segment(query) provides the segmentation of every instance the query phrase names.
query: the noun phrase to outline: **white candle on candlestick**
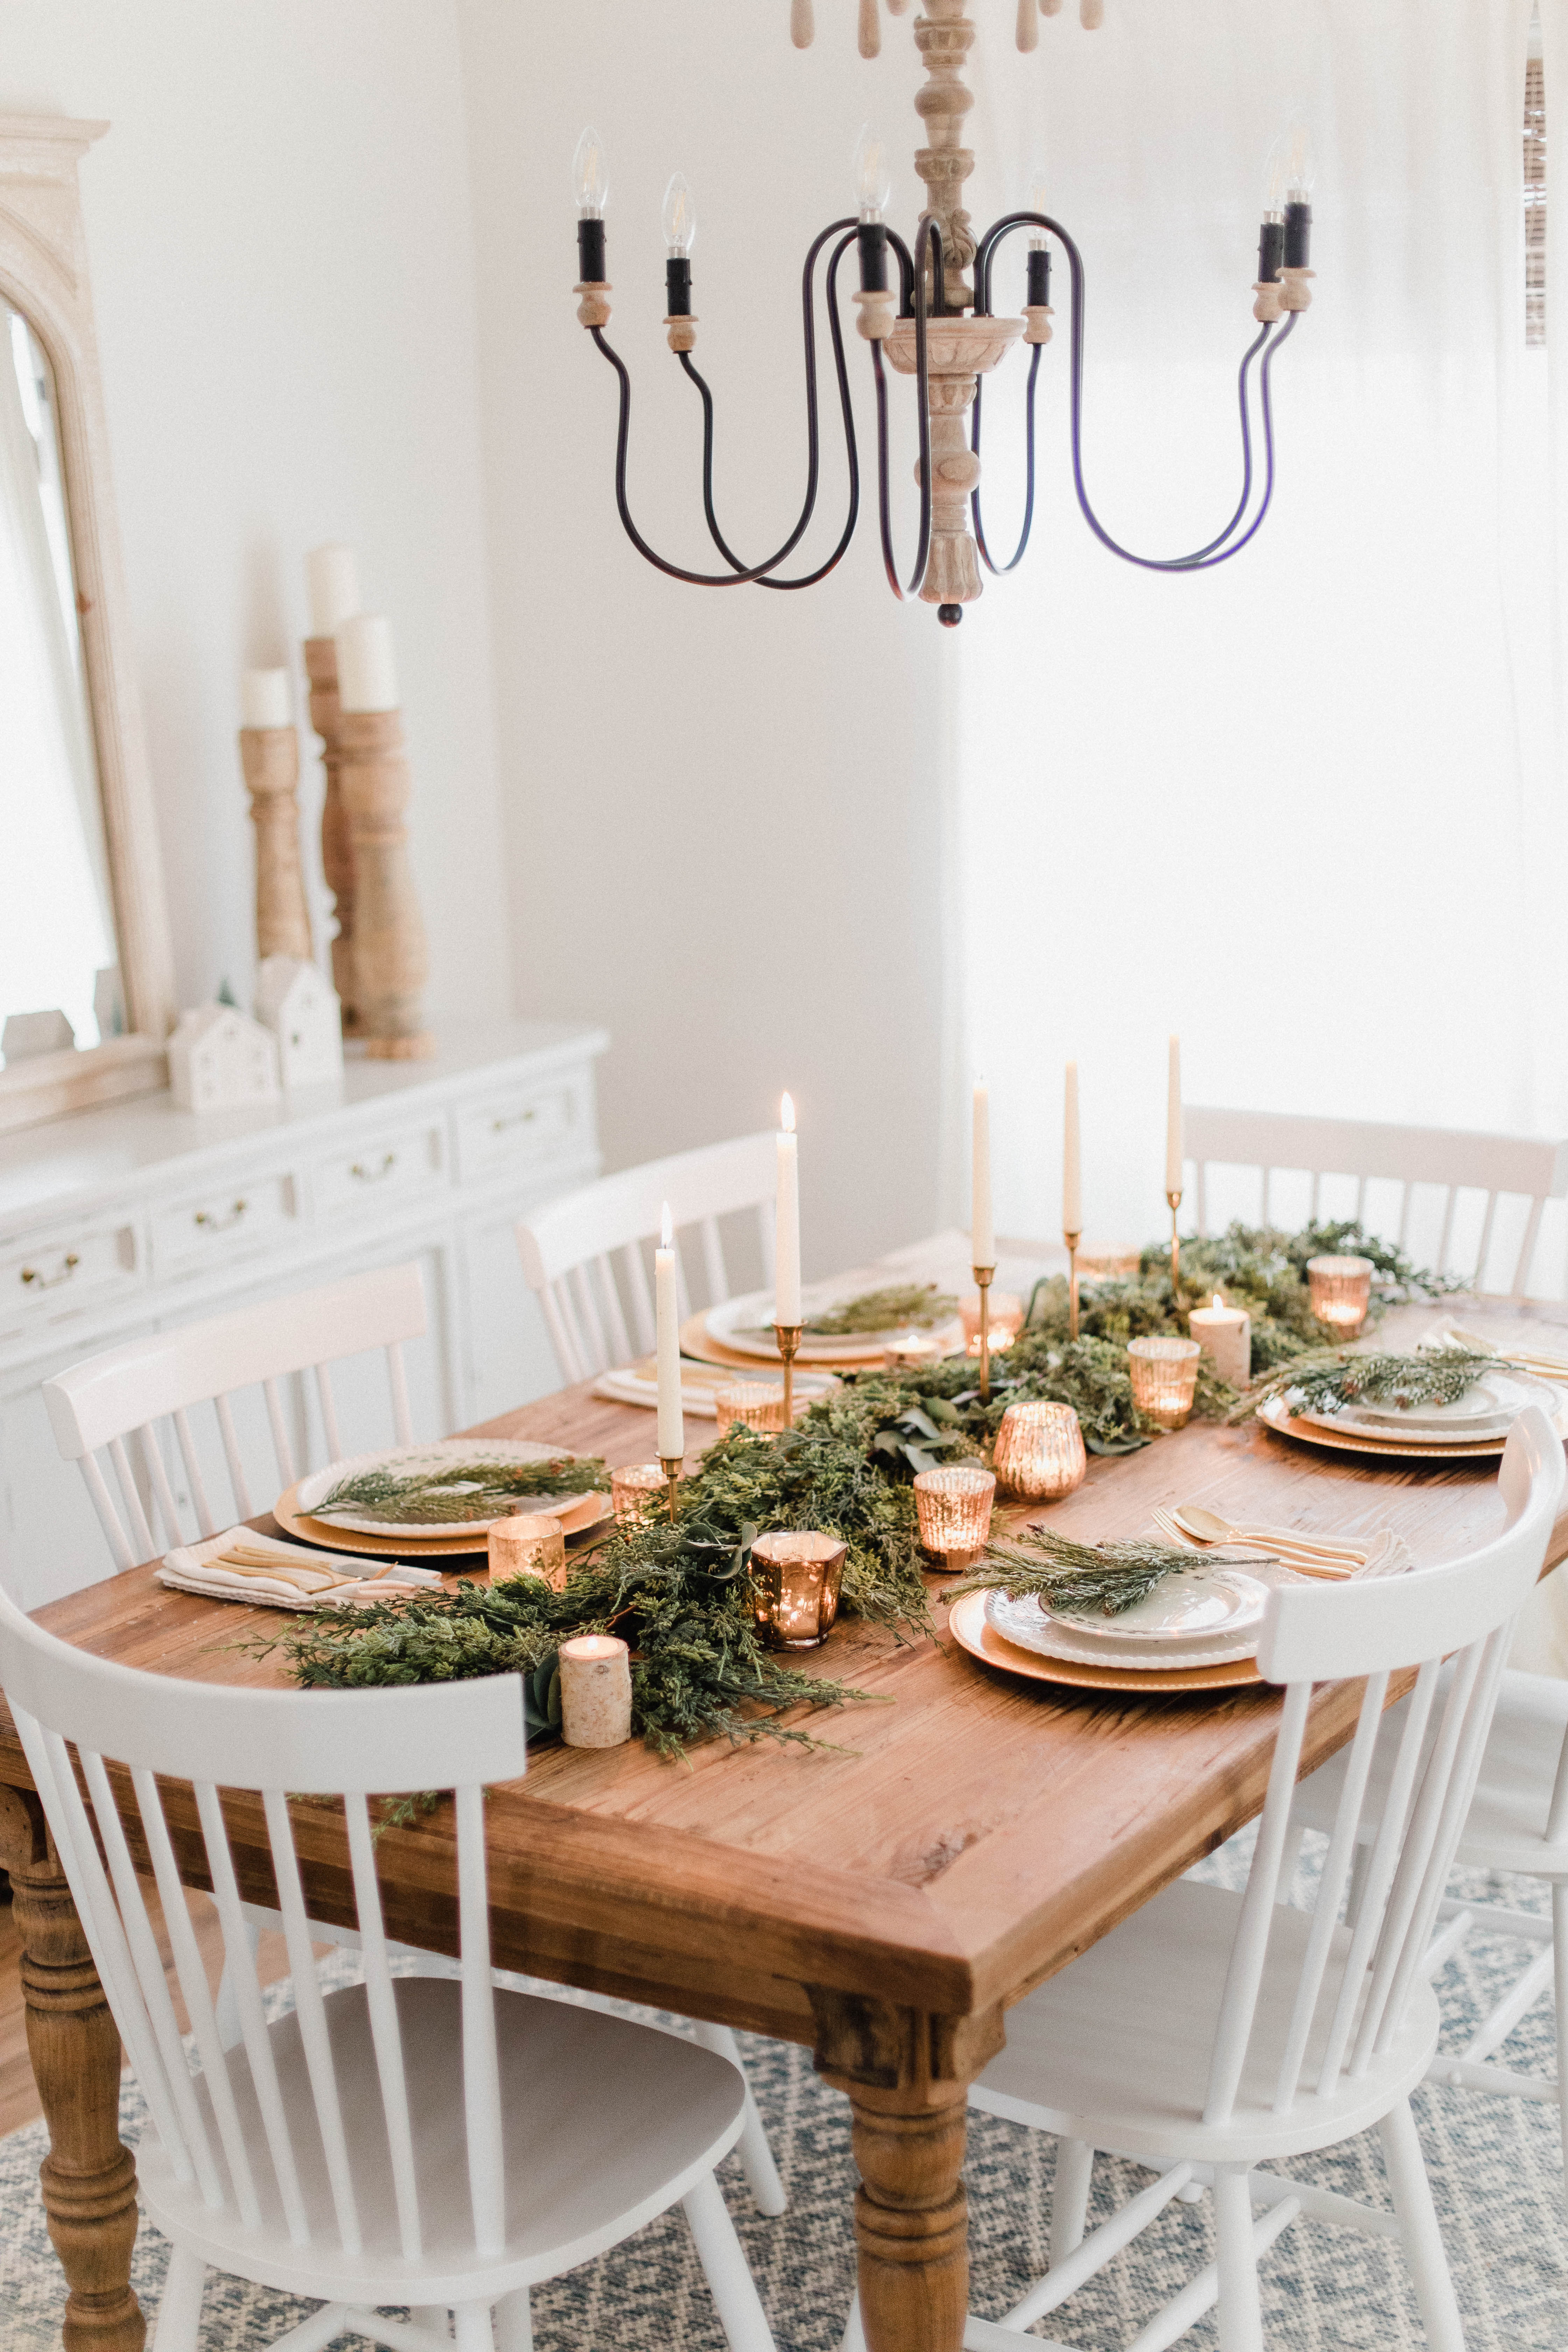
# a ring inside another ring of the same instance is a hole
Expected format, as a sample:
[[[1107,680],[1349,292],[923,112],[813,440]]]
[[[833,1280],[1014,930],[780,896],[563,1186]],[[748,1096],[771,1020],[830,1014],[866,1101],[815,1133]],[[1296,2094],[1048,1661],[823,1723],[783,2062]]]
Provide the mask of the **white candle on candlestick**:
[[[785,1092],[781,1102],[781,1129],[777,1136],[775,1242],[775,1323],[789,1328],[802,1323],[797,1154],[795,1111],[791,1096]]]
[[[1180,1042],[1175,1034],[1169,1039],[1169,1066],[1165,1191],[1167,1194],[1179,1193],[1184,1190],[1184,1150]]]
[[[312,635],[319,638],[334,635],[342,623],[361,610],[356,561],[353,550],[334,541],[311,550],[306,559],[308,593],[310,606]]]
[[[246,669],[241,679],[241,724],[247,728],[264,729],[288,727],[292,721],[292,713],[289,675],[286,668]]]
[[[1076,1061],[1070,1061],[1066,1065],[1062,1229],[1065,1234],[1080,1234],[1082,1229],[1080,1147],[1078,1070]]]
[[[973,1104],[972,1265],[979,1268],[994,1267],[996,1257],[992,1202],[988,1085],[983,1078],[974,1085]]]
[[[663,1204],[660,1245],[655,1253],[658,1394],[658,1454],[663,1462],[682,1457],[685,1452],[681,1390],[679,1302],[671,1213],[668,1202]]]
[[[345,712],[374,712],[395,710],[400,705],[390,623],[384,615],[354,614],[343,622],[334,633],[337,651],[340,707]]]

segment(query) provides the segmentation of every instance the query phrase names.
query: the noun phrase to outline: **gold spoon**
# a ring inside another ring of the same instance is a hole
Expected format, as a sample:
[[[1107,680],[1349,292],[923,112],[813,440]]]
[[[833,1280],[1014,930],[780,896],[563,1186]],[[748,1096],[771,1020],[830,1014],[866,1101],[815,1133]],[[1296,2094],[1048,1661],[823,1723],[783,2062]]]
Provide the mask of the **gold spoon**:
[[[1170,1515],[1176,1524],[1195,1539],[1208,1544],[1257,1539],[1255,1535],[1249,1536],[1203,1505],[1186,1504],[1173,1507]],[[1277,1538],[1271,1534],[1269,1540],[1277,1543],[1281,1552],[1289,1551],[1333,1562],[1354,1559],[1365,1560],[1364,1546],[1322,1544],[1291,1531],[1281,1530]]]

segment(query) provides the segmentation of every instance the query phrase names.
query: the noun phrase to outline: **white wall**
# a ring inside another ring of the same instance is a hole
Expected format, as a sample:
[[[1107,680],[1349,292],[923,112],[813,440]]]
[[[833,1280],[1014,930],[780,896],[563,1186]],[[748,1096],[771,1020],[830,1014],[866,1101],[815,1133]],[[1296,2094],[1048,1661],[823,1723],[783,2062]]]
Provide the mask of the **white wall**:
[[[594,1014],[615,1033],[602,1094],[611,1165],[771,1123],[784,1086],[800,1105],[806,1266],[824,1271],[927,1230],[936,1216],[944,679],[956,648],[928,608],[899,609],[882,582],[872,505],[839,572],[802,595],[679,587],[652,572],[623,539],[614,507],[615,379],[575,320],[575,240],[568,166],[583,123],[595,121],[610,152],[611,337],[634,371],[632,497],[640,524],[665,553],[700,569],[717,565],[700,520],[699,399],[665,345],[660,202],[670,169],[684,169],[696,194],[697,358],[718,398],[719,508],[731,542],[743,553],[777,545],[799,505],[805,443],[797,281],[810,237],[853,205],[848,161],[862,116],[874,110],[904,150],[917,66],[904,25],[874,68],[857,58],[848,11],[826,11],[816,49],[801,57],[789,47],[786,9],[692,0],[651,10],[606,0],[522,9],[512,0],[459,0],[475,195],[484,439],[500,720],[520,1003],[531,1013]],[[875,499],[868,357],[851,330],[849,358],[861,399],[863,494]],[[832,460],[807,546],[830,549],[842,511],[842,460]],[[911,562],[912,444],[896,460],[897,510]],[[894,203],[910,215],[915,194],[908,164]]]
[[[483,564],[470,225],[462,90],[453,8],[436,0],[8,0],[0,19],[0,108],[109,119],[113,128],[84,162],[82,183],[121,524],[158,799],[182,1000],[198,1001],[226,973],[243,991],[254,959],[250,832],[234,740],[238,673],[246,664],[291,662],[306,628],[302,551],[329,536],[358,546],[367,602],[394,615],[415,777],[414,853],[432,941],[434,1007],[488,1014],[510,1005]],[[309,815],[319,810],[319,769],[306,757]]]

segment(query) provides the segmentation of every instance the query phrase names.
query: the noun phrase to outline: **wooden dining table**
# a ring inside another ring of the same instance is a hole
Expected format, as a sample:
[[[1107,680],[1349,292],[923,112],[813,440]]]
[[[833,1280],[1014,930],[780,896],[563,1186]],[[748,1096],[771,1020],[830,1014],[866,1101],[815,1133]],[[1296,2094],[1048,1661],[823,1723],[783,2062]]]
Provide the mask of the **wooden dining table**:
[[[823,1747],[711,1741],[672,1764],[637,1743],[601,1752],[540,1744],[523,1780],[489,1792],[491,1939],[498,1966],[806,2045],[852,2111],[860,2294],[870,2352],[960,2352],[969,2294],[963,2158],[968,2086],[1005,2042],[1007,2009],[1252,1818],[1262,1803],[1279,1703],[1264,1685],[1174,1698],[1073,1690],[992,1670],[942,1638],[910,1638],[847,1618],[816,1655],[813,1668],[879,1701],[810,1718]],[[41,2175],[48,2226],[68,2281],[66,2352],[141,2352],[144,2322],[128,2281],[136,2225],[134,2158],[117,2136],[121,2048],[8,1713],[0,1715],[0,1857],[13,1879],[30,2051],[52,2145]],[[1053,1528],[1094,1540],[1146,1531],[1152,1507],[1197,1498],[1227,1516],[1355,1537],[1390,1527],[1405,1538],[1418,1567],[1463,1553],[1503,1523],[1495,1461],[1434,1462],[1332,1455],[1261,1429],[1193,1423],[1127,1457],[1091,1460],[1086,1484],[1048,1513]],[[178,1680],[277,1685],[284,1665],[233,1646],[256,1633],[257,1612],[166,1589],[146,1565],[111,1576],[38,1612],[40,1623],[89,1651]],[[457,1950],[453,1827],[445,1807],[382,1835],[377,1854],[389,1933],[443,1954]],[[549,1396],[485,1425],[486,1434],[557,1442],[622,1465],[652,1454],[652,1413],[597,1398],[586,1385]],[[338,1814],[317,1807],[299,1831],[311,1916],[352,1926],[353,1899]],[[1568,1309],[1465,1301],[1464,1320],[1506,1346],[1521,1333],[1568,1353]],[[247,1898],[274,1900],[259,1798],[226,1799]],[[1311,1769],[1349,1736],[1360,1685],[1319,1690],[1303,1757]],[[186,1883],[208,1885],[193,1803],[168,1801]],[[1383,1328],[1389,1344],[1409,1346],[1450,1310],[1402,1307]],[[1554,1529],[1547,1564],[1568,1557],[1568,1512]],[[938,1636],[946,1622],[941,1580],[930,1580]]]

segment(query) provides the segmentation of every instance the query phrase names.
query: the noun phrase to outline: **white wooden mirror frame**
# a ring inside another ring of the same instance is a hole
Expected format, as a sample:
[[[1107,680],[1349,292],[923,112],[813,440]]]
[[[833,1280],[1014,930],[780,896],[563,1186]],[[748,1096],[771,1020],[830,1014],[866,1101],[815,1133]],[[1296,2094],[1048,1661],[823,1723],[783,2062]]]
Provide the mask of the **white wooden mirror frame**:
[[[173,961],[115,510],[78,177],[80,157],[109,124],[60,118],[0,115],[0,294],[26,317],[53,367],[84,658],[102,801],[128,1034],[96,1047],[45,1055],[0,1071],[0,1130],[27,1125],[96,1103],[153,1090],[168,1083],[164,1041],[174,1018]],[[18,855],[16,845],[0,845],[0,854]]]

